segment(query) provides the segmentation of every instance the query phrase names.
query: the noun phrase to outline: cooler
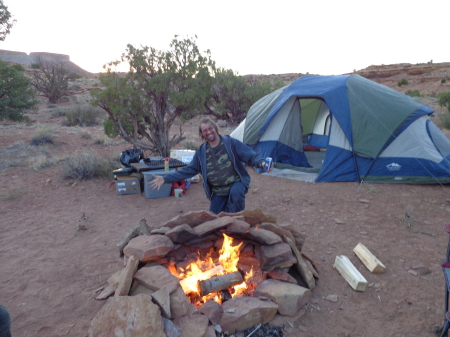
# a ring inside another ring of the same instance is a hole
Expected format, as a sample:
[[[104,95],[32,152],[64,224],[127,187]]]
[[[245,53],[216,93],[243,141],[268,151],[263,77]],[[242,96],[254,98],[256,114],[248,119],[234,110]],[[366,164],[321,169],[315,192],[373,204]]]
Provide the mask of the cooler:
[[[159,198],[170,197],[171,192],[172,188],[172,183],[166,183],[161,186],[159,190],[155,189],[151,189],[148,185],[149,182],[153,180],[152,174],[163,176],[175,172],[175,169],[169,169],[169,171],[161,170],[156,170],[146,171],[142,172],[144,179],[144,191],[146,198],[152,199],[155,198]]]

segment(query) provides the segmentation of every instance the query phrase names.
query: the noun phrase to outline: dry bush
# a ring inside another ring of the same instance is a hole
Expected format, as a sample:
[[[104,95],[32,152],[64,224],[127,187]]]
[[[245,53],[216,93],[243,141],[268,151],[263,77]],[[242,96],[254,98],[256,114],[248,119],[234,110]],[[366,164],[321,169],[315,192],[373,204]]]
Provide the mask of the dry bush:
[[[46,154],[39,154],[28,159],[28,162],[31,168],[36,171],[40,171],[41,170],[52,166],[56,164],[65,159],[66,158],[54,157],[50,157]]]
[[[89,104],[76,104],[66,110],[65,114],[66,120],[67,118],[66,125],[69,126],[75,126],[77,125],[82,127],[99,125],[103,119],[105,115],[104,111],[98,107],[94,107]]]
[[[71,156],[66,159],[62,167],[62,179],[87,180],[98,178],[112,178],[112,172],[114,168],[111,162],[106,158],[99,157],[96,151],[92,150],[86,150],[78,150]]]
[[[34,145],[39,145],[52,144],[54,143],[55,135],[56,132],[54,127],[46,125],[37,125],[36,128],[34,136],[31,139],[31,144]]]
[[[42,146],[38,147],[27,144],[23,141],[18,141],[12,145],[5,147],[0,147],[0,171],[5,170],[11,167],[25,166],[27,160],[30,156],[34,156],[42,154],[44,155],[48,155],[48,152],[45,146],[43,148]]]

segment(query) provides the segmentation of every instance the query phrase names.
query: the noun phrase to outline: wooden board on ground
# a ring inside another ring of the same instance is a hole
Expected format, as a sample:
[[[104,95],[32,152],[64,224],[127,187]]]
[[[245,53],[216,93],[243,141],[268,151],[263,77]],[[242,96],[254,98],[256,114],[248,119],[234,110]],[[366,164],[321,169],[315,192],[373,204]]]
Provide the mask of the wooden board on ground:
[[[338,271],[350,285],[354,290],[359,291],[365,291],[367,285],[367,281],[355,267],[347,257],[342,255],[343,256],[337,256],[333,267],[337,269]]]
[[[358,244],[353,250],[367,268],[373,273],[379,274],[385,272],[386,268],[362,243],[358,243]]]

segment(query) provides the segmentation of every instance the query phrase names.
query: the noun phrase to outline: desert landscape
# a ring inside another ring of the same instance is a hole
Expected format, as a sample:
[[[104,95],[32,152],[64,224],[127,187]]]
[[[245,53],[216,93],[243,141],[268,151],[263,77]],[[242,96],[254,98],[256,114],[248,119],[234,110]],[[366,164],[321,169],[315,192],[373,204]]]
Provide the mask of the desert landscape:
[[[0,209],[2,216],[0,242],[0,303],[10,311],[12,322],[12,335],[16,337],[41,336],[86,336],[91,321],[106,302],[95,299],[111,275],[122,268],[119,251],[116,245],[126,232],[144,217],[151,228],[158,228],[170,219],[190,211],[206,210],[210,208],[201,184],[192,183],[182,198],[147,199],[144,194],[117,195],[112,178],[81,181],[63,179],[61,171],[64,160],[80,149],[95,150],[99,157],[117,159],[120,153],[132,146],[121,139],[106,139],[102,126],[82,127],[64,127],[64,116],[59,116],[54,110],[89,101],[89,88],[99,85],[95,78],[77,80],[77,85],[65,101],[51,107],[43,98],[38,112],[30,115],[33,122],[28,124],[2,123],[0,127]],[[392,337],[421,336],[436,336],[435,330],[443,325],[444,315],[445,282],[439,261],[445,258],[449,236],[443,226],[450,218],[450,191],[447,185],[361,184],[355,182],[337,183],[311,183],[258,174],[250,169],[252,184],[246,199],[247,209],[260,208],[277,218],[277,223],[292,225],[307,237],[303,249],[315,262],[319,276],[309,301],[297,315],[278,323],[284,325],[283,336]],[[450,63],[440,64],[373,66],[355,72],[400,91],[417,90],[424,96],[416,98],[436,111],[433,119],[439,127],[439,117],[446,109],[437,104],[436,93],[450,90]],[[365,292],[354,291],[333,266],[336,256],[347,256],[369,283]],[[353,251],[358,242],[363,244],[387,267],[383,274],[371,274]],[[53,144],[33,146],[31,140],[39,127],[50,127],[55,135]],[[197,118],[183,123],[186,141],[200,145],[197,133]],[[35,164],[43,156],[54,164],[42,168]],[[278,75],[287,82],[295,80],[300,74]],[[222,134],[229,134],[235,126],[230,125],[219,128]],[[410,83],[399,88],[397,83],[403,77]],[[448,138],[450,130],[443,130]]]

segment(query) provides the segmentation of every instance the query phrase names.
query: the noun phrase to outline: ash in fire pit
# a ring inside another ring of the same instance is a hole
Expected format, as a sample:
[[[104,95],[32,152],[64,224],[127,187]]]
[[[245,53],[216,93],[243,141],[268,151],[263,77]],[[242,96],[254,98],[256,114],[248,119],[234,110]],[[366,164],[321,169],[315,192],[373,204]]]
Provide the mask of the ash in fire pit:
[[[107,285],[96,299],[108,299],[107,303],[93,320],[89,332],[89,336],[107,336],[101,332],[107,324],[113,324],[118,331],[139,330],[139,325],[151,321],[152,336],[197,336],[216,336],[215,330],[232,333],[270,322],[276,315],[295,316],[308,301],[318,275],[310,258],[301,252],[305,237],[291,225],[285,226],[277,225],[274,217],[264,213],[259,209],[232,214],[215,214],[206,211],[190,212],[175,218],[156,229],[150,231],[144,219],[118,243],[121,256],[124,256],[125,267],[110,278]],[[124,307],[123,312],[116,307]],[[137,333],[130,336],[142,336]]]

